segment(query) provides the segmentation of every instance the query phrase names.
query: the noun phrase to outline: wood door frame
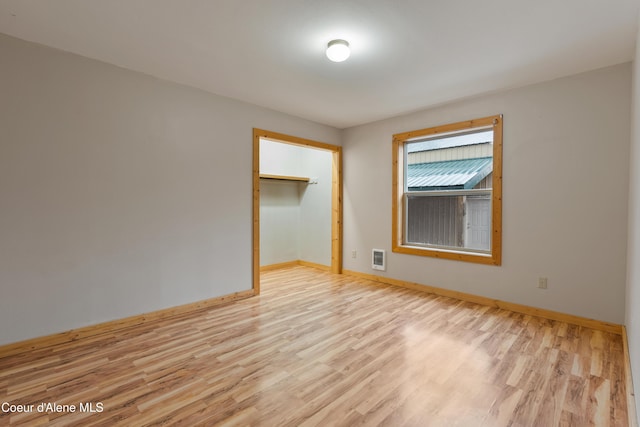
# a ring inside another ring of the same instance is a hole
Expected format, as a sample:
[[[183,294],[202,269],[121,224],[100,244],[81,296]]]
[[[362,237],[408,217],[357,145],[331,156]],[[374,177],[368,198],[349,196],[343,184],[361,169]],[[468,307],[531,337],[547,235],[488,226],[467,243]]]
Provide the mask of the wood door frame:
[[[339,275],[342,271],[342,241],[343,237],[342,224],[342,147],[335,145],[320,142],[261,129],[253,128],[253,135],[253,256],[252,265],[253,289],[256,295],[260,293],[260,162],[260,139],[266,139],[276,142],[329,151],[332,155],[332,197],[331,207],[332,211],[331,220],[331,271]]]

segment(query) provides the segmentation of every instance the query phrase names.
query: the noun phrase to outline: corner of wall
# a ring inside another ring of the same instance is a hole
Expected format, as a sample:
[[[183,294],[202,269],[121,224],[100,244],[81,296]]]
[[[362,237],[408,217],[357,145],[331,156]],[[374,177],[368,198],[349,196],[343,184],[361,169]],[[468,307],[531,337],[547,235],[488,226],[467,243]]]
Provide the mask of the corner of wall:
[[[630,358],[630,368],[628,385],[632,387],[635,378],[636,390],[640,384],[640,309],[640,267],[636,262],[640,253],[640,119],[638,115],[640,111],[640,63],[640,15],[638,19],[639,30],[636,37],[635,59],[633,64],[631,118],[630,170],[629,177],[627,263],[627,279],[625,293],[625,321],[628,345],[626,357]],[[636,413],[635,426],[640,425],[637,408],[640,408],[640,394],[635,393],[635,408],[629,408],[630,422],[633,426],[632,414]],[[630,397],[628,403],[633,406],[633,390],[628,390]]]

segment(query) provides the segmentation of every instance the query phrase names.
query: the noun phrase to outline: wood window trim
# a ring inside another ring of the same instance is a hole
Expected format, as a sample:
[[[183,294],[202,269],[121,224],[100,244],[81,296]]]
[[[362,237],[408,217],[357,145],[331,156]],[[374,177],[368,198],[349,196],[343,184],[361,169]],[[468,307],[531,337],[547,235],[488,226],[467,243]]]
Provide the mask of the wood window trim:
[[[392,252],[477,263],[498,266],[502,264],[502,162],[503,118],[500,114],[488,117],[427,128],[393,135],[392,168]],[[493,126],[494,135],[493,160],[492,222],[491,254],[478,254],[462,250],[458,251],[412,246],[403,243],[404,209],[403,199],[404,191],[404,180],[403,176],[404,166],[404,150],[407,143],[418,138],[434,135],[483,127]]]

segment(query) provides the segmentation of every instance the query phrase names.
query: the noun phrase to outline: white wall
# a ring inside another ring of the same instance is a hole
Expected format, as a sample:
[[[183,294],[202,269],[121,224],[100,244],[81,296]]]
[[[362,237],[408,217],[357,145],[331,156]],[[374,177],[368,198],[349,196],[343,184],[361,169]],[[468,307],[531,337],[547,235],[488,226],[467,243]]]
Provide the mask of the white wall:
[[[317,184],[308,185],[302,195],[300,215],[300,255],[302,260],[331,267],[331,251],[332,175],[332,153],[324,150],[305,148],[302,154],[302,165],[305,175],[317,180]]]
[[[358,251],[358,258],[344,257],[344,269],[371,273],[369,254],[373,247],[388,249],[387,272],[378,274],[390,277],[611,322],[624,323],[624,314],[630,114],[631,65],[624,64],[583,74],[468,100],[345,130],[343,135],[344,171],[344,252]],[[392,134],[500,113],[504,114],[503,265],[499,267],[391,253],[391,172]],[[548,277],[548,290],[541,290],[537,287],[538,276]]]
[[[276,175],[301,176],[313,178],[317,184],[262,180],[261,184],[260,235],[260,266],[268,265],[297,260],[303,260],[329,266],[331,262],[331,198],[332,154],[327,151],[280,143],[261,139],[260,150],[260,173]]]
[[[300,200],[302,191],[306,188],[305,184],[294,182],[261,180],[260,185],[260,266],[276,264],[300,259]],[[295,176],[302,176],[301,163],[302,150],[296,146],[260,139],[260,174]]]
[[[626,303],[626,317],[625,321],[628,338],[632,373],[633,374],[637,413],[639,417],[638,421],[640,425],[640,261],[640,131],[640,63],[640,29],[636,42],[636,51],[633,69],[632,127],[630,163],[629,214]]]
[[[0,35],[0,255],[0,344],[12,342],[223,295],[251,288],[252,172],[252,127],[260,128],[340,145],[339,130],[168,82],[89,59]]]
[[[270,265],[299,260],[300,256],[300,188],[303,184],[293,182],[277,181],[268,181],[262,180],[260,184],[260,266]]]

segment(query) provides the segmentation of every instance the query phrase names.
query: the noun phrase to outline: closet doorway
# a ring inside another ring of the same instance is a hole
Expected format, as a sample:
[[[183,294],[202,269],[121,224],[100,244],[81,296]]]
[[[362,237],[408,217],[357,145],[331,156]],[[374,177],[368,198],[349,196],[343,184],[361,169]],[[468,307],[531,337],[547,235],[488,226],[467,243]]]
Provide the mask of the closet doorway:
[[[313,192],[322,183],[329,186],[328,208],[330,219],[330,236],[325,237],[330,240],[330,264],[328,268],[335,273],[341,273],[342,267],[342,184],[341,147],[329,144],[254,128],[253,133],[253,260],[252,264],[253,274],[253,289],[256,294],[260,294],[261,246],[261,182],[275,187],[270,187],[269,192],[288,194],[298,192],[302,195],[306,191]],[[283,152],[289,151],[293,151],[297,148],[310,155],[319,151],[328,161],[327,168],[331,170],[322,178],[318,178],[316,171],[306,175],[304,171],[297,173],[291,173],[289,168],[283,167],[283,173],[279,172],[278,167],[261,169],[261,148],[270,145],[279,146],[284,148]],[[281,220],[288,214],[283,210]]]

